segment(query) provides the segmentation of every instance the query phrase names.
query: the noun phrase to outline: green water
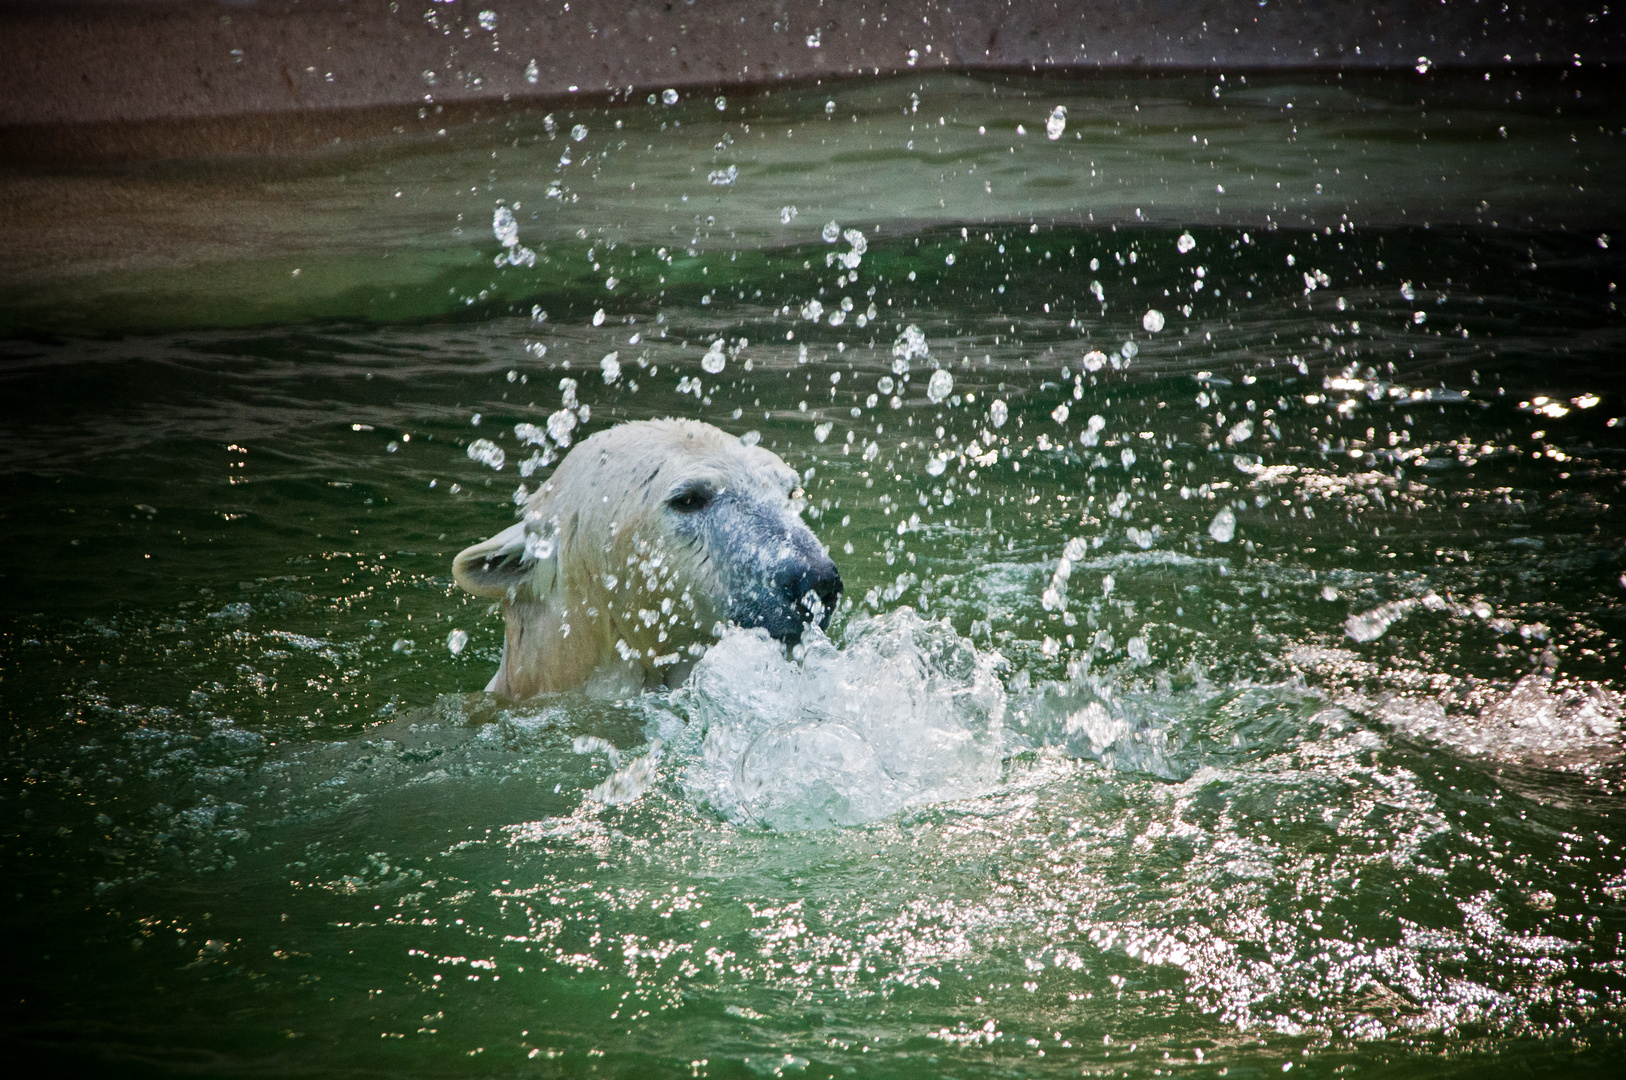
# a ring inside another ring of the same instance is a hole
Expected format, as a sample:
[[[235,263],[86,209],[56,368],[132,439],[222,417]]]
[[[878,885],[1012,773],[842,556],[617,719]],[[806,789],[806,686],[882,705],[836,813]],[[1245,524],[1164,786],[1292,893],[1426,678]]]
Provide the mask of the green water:
[[[6,174],[1,360],[0,707],[8,1055],[123,1074],[917,1076],[1613,1073],[1623,1057],[1622,629],[1626,629],[1626,399],[1619,300],[1623,107],[1618,91],[1568,82],[1294,81],[1232,78],[1116,83],[912,81],[510,113],[441,128],[431,109],[401,133],[292,156]],[[829,654],[769,704],[808,717],[827,699],[857,700],[900,733],[879,786],[761,750],[742,762],[781,802],[730,801],[701,729],[749,724],[762,667],[742,638],[723,642],[691,688],[617,703],[570,695],[517,704],[480,695],[502,648],[499,617],[450,582],[451,556],[509,523],[526,456],[515,432],[564,408],[561,379],[576,379],[586,429],[674,414],[753,432],[807,478],[808,517],[848,584]],[[600,801],[612,765],[586,736],[657,762],[654,783],[626,804]],[[905,735],[952,714],[980,755],[946,771]],[[468,456],[482,437],[506,451],[501,471]],[[518,228],[506,247],[492,227],[501,206]],[[727,366],[701,367],[720,338]]]

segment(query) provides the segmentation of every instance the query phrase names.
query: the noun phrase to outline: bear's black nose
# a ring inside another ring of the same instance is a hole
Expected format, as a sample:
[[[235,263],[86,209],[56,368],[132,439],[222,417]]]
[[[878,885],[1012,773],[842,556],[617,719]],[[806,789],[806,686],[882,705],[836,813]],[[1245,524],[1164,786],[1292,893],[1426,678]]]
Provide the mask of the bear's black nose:
[[[778,599],[776,606],[785,614],[780,619],[768,618],[761,621],[774,636],[788,643],[798,642],[803,629],[810,623],[816,622],[822,629],[827,627],[843,587],[839,573],[833,562],[821,552],[792,560],[781,566],[773,576]]]
[[[827,629],[837,602],[843,590],[843,584],[835,564],[826,558],[820,565],[808,568],[797,583],[794,602],[805,623],[816,622],[821,630]]]

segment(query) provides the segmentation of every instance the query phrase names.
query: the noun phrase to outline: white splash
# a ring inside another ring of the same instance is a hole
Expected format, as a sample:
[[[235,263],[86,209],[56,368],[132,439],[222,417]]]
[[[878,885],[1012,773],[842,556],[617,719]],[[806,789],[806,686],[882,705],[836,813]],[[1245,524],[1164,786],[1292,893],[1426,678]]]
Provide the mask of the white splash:
[[[1346,634],[1357,642],[1370,642],[1383,636],[1391,625],[1403,618],[1419,605],[1430,610],[1440,610],[1446,606],[1444,601],[1432,592],[1420,598],[1414,597],[1388,602],[1364,612],[1352,615],[1346,620]]]
[[[730,820],[785,830],[816,829],[875,821],[914,805],[965,797],[990,789],[1001,780],[1006,698],[996,673],[1003,661],[995,654],[982,654],[945,623],[926,622],[908,607],[850,624],[844,649],[815,634],[796,664],[763,630],[730,630],[696,666],[680,704],[688,715],[688,738],[700,751],[680,780],[686,794]]]
[[[1547,675],[1533,674],[1524,676],[1506,695],[1495,700],[1476,716],[1450,714],[1438,698],[1395,697],[1381,703],[1376,710],[1381,719],[1407,733],[1467,754],[1516,763],[1561,767],[1619,760],[1622,753],[1622,726],[1626,711],[1620,696],[1602,684],[1576,680],[1557,680]]]

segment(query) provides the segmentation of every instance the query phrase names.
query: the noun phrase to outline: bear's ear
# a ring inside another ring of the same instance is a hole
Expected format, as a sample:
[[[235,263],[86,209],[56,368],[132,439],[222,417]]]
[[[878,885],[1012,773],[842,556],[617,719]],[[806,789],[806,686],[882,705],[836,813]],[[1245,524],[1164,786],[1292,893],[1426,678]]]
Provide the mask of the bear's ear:
[[[454,559],[453,570],[457,584],[474,595],[496,598],[526,594],[540,598],[548,592],[554,581],[557,564],[555,544],[550,539],[539,542],[533,534],[529,540],[525,522],[520,522],[481,543],[466,548]]]

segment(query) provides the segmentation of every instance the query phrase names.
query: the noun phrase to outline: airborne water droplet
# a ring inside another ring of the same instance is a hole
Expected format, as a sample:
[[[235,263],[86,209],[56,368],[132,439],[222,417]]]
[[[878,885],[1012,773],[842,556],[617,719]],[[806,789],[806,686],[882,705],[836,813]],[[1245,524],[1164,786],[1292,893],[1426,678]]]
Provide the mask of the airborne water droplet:
[[[1064,132],[1066,127],[1067,110],[1065,106],[1057,105],[1045,122],[1047,137],[1052,141],[1059,140]]]
[[[470,459],[489,466],[495,470],[501,470],[504,466],[506,458],[505,451],[489,439],[475,439],[467,448],[466,453]]]
[[[703,370],[709,374],[718,374],[723,370],[726,364],[726,356],[723,350],[723,339],[717,339],[712,344],[707,353],[702,357],[701,364]]]

